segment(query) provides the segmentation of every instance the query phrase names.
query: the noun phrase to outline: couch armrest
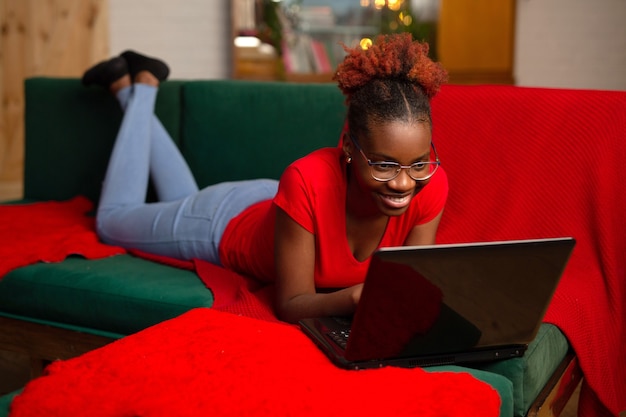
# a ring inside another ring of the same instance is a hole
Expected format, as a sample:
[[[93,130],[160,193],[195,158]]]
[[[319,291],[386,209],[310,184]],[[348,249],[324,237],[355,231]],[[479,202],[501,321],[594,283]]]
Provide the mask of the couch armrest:
[[[582,379],[582,371],[574,353],[570,352],[563,360],[534,402],[529,410],[527,417],[559,417]]]

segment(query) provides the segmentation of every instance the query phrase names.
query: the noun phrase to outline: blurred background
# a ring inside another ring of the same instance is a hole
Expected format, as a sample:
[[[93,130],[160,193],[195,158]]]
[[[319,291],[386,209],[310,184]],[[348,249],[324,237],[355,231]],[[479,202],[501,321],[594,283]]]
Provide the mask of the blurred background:
[[[448,69],[451,83],[473,84],[482,83],[510,84],[522,86],[626,90],[626,0],[221,0],[0,0],[0,200],[21,197],[23,157],[23,79],[34,76],[78,77],[92,64],[129,48],[160,57],[169,63],[173,79],[219,79],[230,78],[301,82],[330,82],[333,68],[342,56],[341,42],[350,46],[372,39],[376,34],[407,31],[431,44],[431,55]]]

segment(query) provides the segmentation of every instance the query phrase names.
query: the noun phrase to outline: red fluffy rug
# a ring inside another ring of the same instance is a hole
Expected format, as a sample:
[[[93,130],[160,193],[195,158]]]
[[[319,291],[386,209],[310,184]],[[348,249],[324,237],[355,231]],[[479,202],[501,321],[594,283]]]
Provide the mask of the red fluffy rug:
[[[100,243],[94,230],[94,218],[86,214],[93,209],[93,203],[84,197],[77,197],[70,200],[61,202],[52,201],[33,204],[0,205],[0,234],[3,242],[0,246],[0,279],[7,273],[16,268],[40,262],[59,262],[63,260],[70,254],[81,255],[88,259],[100,258],[125,253],[124,249]]]
[[[294,326],[249,318],[210,309],[197,309],[72,360],[56,362],[47,368],[47,374],[29,383],[23,392],[15,398],[11,407],[10,417],[71,416],[197,416],[206,415],[229,416],[331,416],[368,415],[423,416],[499,416],[499,398],[496,390],[465,373],[428,373],[421,369],[386,368],[362,371],[348,371],[337,368]]]

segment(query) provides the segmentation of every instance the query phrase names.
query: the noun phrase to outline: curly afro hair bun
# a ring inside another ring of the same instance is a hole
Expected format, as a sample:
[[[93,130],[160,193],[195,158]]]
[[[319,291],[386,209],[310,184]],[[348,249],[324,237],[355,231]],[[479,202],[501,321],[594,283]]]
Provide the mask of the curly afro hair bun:
[[[408,82],[419,86],[430,100],[439,90],[441,85],[447,81],[447,73],[439,63],[435,63],[428,57],[429,45],[424,42],[414,41],[409,33],[389,35],[379,35],[375,40],[372,45],[365,49],[360,46],[350,48],[344,45],[347,55],[338,66],[333,78],[337,82],[340,89],[349,101],[355,91],[374,80],[393,79],[402,82]]]

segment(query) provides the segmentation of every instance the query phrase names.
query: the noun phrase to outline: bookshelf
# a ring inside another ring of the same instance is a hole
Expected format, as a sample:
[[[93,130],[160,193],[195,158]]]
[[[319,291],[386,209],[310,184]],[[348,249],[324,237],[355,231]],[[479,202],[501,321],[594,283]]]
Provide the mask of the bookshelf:
[[[449,71],[451,84],[479,84],[483,83],[513,84],[515,0],[374,0],[231,0],[233,51],[233,78],[298,82],[331,82],[334,70],[345,54],[341,43],[353,47],[366,38],[372,39],[380,33],[411,32],[415,39],[426,40],[430,45],[431,57],[440,62]],[[242,40],[257,40],[255,45],[240,45]]]
[[[330,79],[337,65],[346,56],[342,45],[354,46],[364,38],[373,38],[379,33],[380,29],[374,16],[363,15],[364,6],[354,1],[350,3],[344,1],[343,8],[341,2],[336,2],[333,6],[320,3],[302,1],[301,3],[286,3],[281,10],[282,44],[282,57],[286,78],[314,76]]]
[[[233,79],[269,79],[299,82],[331,82],[335,68],[345,55],[342,44],[353,47],[365,38],[372,39],[380,33],[384,33],[387,20],[397,20],[397,15],[406,16],[410,0],[381,1],[377,0],[283,0],[278,2],[271,0],[232,0],[233,39],[238,40],[249,37],[255,37],[260,39],[267,51],[262,53],[259,46],[245,47],[234,45],[233,56]],[[401,22],[393,29],[405,31],[410,27]],[[398,4],[390,19],[391,3]],[[267,43],[273,47],[268,49]]]

